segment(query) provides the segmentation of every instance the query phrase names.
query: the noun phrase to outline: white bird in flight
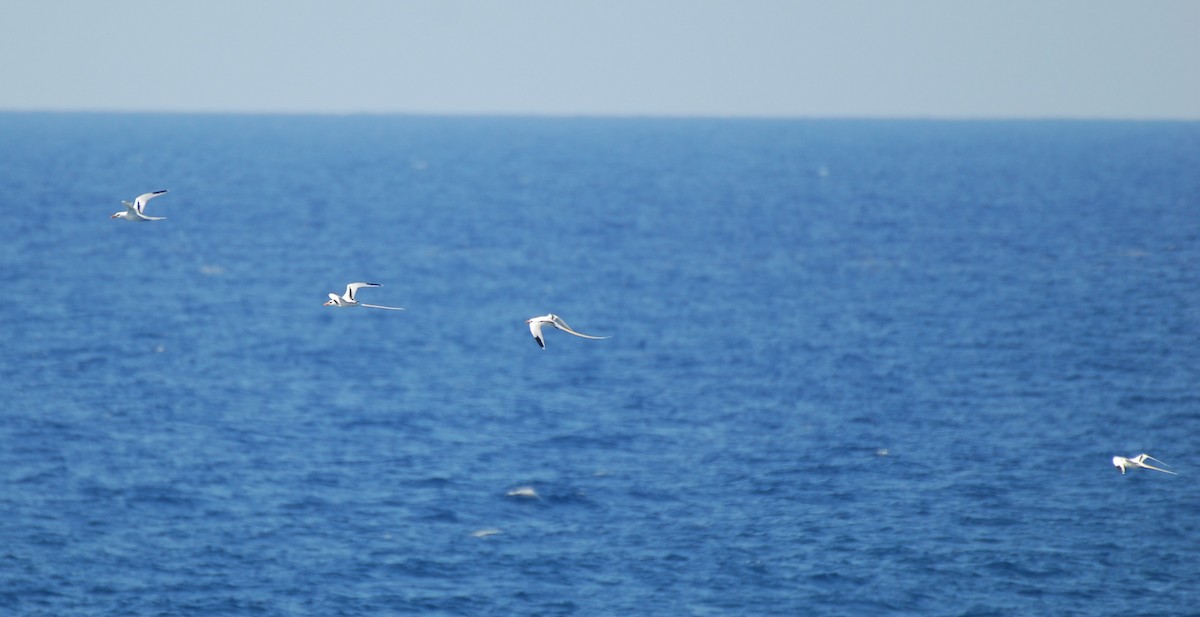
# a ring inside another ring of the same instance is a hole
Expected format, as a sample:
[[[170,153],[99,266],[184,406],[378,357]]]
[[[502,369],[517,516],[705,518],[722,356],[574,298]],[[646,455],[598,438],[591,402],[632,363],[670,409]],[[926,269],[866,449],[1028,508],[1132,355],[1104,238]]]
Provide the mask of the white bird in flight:
[[[545,344],[542,329],[544,325],[551,325],[556,328],[578,337],[597,340],[610,338],[606,336],[601,337],[582,334],[573,330],[559,317],[553,314],[546,314],[548,315],[532,318],[526,321],[535,340],[542,349],[545,349]]]
[[[1127,468],[1140,468],[1158,471],[1174,475],[1179,475],[1175,472],[1153,466],[1144,462],[1147,460],[1152,460],[1165,465],[1163,462],[1147,454],[1143,453],[1133,458],[1128,458],[1120,456],[1113,456],[1112,461],[1113,465],[1121,470],[1123,475]]]
[[[520,497],[532,499],[539,499],[540,497],[532,486],[522,486],[511,489],[507,492],[507,496],[514,497]]]
[[[406,310],[403,308],[368,304],[359,302],[356,297],[356,292],[363,287],[380,287],[383,285],[375,283],[355,282],[347,285],[345,293],[341,296],[331,292],[328,295],[330,300],[324,303],[324,306],[335,306],[344,308],[353,307],[364,307],[391,310]]]
[[[122,204],[126,206],[126,210],[115,213],[109,218],[118,218],[133,222],[139,222],[165,220],[165,217],[152,217],[144,215],[144,210],[148,201],[152,199],[168,192],[167,190],[161,190],[139,195],[132,203],[122,200]]]

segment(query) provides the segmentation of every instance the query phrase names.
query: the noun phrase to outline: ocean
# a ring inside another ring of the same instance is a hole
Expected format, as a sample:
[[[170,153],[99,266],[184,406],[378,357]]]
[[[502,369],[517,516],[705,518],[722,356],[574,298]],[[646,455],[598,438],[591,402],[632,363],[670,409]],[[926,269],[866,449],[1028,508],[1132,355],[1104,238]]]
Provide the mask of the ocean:
[[[1200,615],[1200,123],[1088,121],[788,120],[0,113],[0,252],[6,301],[0,303],[0,614],[26,616],[365,615]],[[407,308],[404,312],[322,306],[354,280],[382,284],[359,292],[359,301]],[[108,218],[140,193],[163,189],[146,211],[167,220],[137,224]],[[550,329],[540,350],[524,321],[553,311],[593,341]],[[1179,475],[1137,469],[1122,476],[1110,460],[1147,451]]]

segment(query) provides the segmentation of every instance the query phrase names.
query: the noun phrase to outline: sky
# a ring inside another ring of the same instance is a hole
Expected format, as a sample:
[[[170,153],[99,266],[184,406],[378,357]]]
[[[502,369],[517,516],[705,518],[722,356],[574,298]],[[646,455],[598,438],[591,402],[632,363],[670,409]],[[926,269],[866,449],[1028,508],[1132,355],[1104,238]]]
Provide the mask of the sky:
[[[266,0],[43,0],[9,3],[0,22],[0,111],[100,111],[641,116],[1200,119],[1200,0],[875,0],[404,0]]]

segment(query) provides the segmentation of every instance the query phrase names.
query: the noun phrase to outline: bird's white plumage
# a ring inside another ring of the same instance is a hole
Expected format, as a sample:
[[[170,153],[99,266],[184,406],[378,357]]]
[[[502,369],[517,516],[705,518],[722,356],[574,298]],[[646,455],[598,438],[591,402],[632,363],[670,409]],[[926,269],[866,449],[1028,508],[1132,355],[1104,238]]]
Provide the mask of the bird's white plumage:
[[[357,300],[357,291],[365,287],[381,287],[382,285],[377,283],[355,282],[347,285],[345,293],[341,296],[331,292],[327,294],[330,300],[323,304],[326,306],[335,306],[343,308],[358,307],[374,308],[388,310],[406,310],[403,308],[362,303]]]
[[[534,488],[530,486],[522,486],[511,489],[507,492],[507,496],[514,497],[519,497],[531,499],[539,499],[540,497]]]
[[[1148,464],[1144,461],[1151,460],[1159,463],[1165,465],[1163,462],[1145,453],[1143,453],[1132,458],[1128,458],[1120,456],[1114,456],[1111,461],[1115,467],[1119,468],[1123,475],[1127,469],[1147,469],[1166,473],[1174,475],[1178,475],[1177,473]]]
[[[160,190],[139,195],[134,201],[134,205],[139,214],[144,213],[145,207],[150,200],[166,193],[168,190]]]
[[[345,291],[344,296],[352,301],[357,301],[356,292],[360,289],[366,287],[381,287],[381,284],[357,282],[348,284]]]
[[[548,325],[578,337],[589,339],[598,340],[609,338],[608,336],[595,336],[579,333],[568,326],[565,321],[555,314],[548,314],[544,316],[531,318],[526,321],[533,337],[539,346],[543,349],[545,349],[544,335],[542,330],[544,326]]]
[[[148,201],[154,198],[162,195],[168,192],[167,190],[160,190],[139,195],[132,203],[123,200],[122,203],[127,209],[113,214],[110,218],[118,218],[133,222],[140,222],[165,220],[165,217],[154,217],[146,216],[144,212]]]

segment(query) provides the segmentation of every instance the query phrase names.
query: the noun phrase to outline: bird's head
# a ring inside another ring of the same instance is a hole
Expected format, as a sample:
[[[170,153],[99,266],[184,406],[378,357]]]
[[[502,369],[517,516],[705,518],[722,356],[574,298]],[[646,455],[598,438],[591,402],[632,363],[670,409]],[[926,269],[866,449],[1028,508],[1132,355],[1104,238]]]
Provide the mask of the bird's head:
[[[1126,461],[1123,457],[1117,456],[1113,456],[1112,462],[1115,467],[1119,468],[1122,474],[1124,474],[1126,470]]]
[[[126,213],[124,212],[126,211],[120,211],[122,212],[117,212],[113,214],[110,218],[114,219],[119,218],[124,218]]]

